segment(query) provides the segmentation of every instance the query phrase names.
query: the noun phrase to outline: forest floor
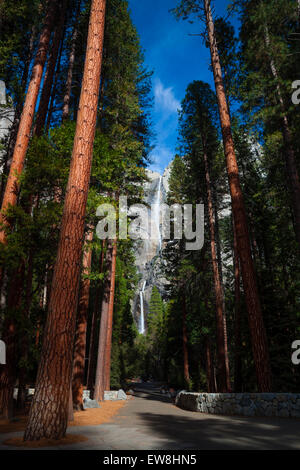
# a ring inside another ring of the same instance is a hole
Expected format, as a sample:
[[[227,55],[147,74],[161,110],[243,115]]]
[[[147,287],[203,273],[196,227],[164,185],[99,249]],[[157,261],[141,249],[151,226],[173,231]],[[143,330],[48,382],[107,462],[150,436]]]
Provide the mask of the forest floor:
[[[154,384],[135,384],[135,397],[129,401],[107,422],[100,425],[77,426],[75,421],[74,425],[69,429],[68,434],[79,437],[77,443],[53,446],[50,449],[115,450],[212,450],[220,449],[240,450],[255,449],[259,450],[292,449],[300,449],[300,420],[296,419],[274,418],[252,418],[211,415],[186,411],[178,408],[165,396],[160,394]],[[19,448],[17,447],[2,445],[4,441],[10,438],[22,436],[21,432],[9,433],[0,431],[0,450]],[[80,440],[81,435],[88,440]]]

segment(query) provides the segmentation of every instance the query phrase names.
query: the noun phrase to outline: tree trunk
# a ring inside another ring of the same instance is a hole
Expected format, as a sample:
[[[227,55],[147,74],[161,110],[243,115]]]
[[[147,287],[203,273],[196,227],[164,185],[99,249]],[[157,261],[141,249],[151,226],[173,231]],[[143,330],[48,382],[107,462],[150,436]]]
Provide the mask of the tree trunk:
[[[87,378],[87,389],[90,390],[90,395],[93,399],[94,395],[95,378],[96,370],[96,350],[99,328],[97,328],[98,324],[97,320],[98,318],[101,297],[102,287],[102,283],[99,282],[96,289],[95,300],[93,311],[90,338],[89,356]],[[100,262],[99,273],[103,273],[104,256],[105,250],[106,240],[102,240],[102,249],[100,258]]]
[[[0,414],[6,419],[11,419],[13,416],[13,393],[15,384],[16,374],[16,327],[15,322],[13,318],[9,318],[4,324],[5,331],[5,335],[3,336],[3,340],[6,346],[6,365],[0,367],[2,368],[0,378]]]
[[[218,269],[219,267],[220,280],[222,288],[223,304],[223,310],[224,346],[225,354],[226,376],[226,382],[228,391],[231,391],[230,374],[229,360],[228,347],[227,320],[226,315],[226,309],[225,302],[223,277],[222,266],[222,259],[220,241],[219,227],[218,210],[218,202],[216,190],[214,190],[214,194],[213,198],[214,202],[214,209],[215,231],[215,235],[217,251]]]
[[[71,44],[69,59],[69,64],[68,68],[67,79],[65,88],[64,101],[62,119],[63,121],[68,119],[69,115],[70,103],[71,93],[73,78],[73,73],[75,62],[76,44],[78,36],[78,17],[80,12],[80,8],[81,2],[79,1],[78,5],[78,9],[76,13],[75,23],[74,25],[72,37]]]
[[[109,300],[108,315],[108,321],[106,335],[105,361],[104,381],[105,390],[110,390],[111,361],[112,338],[113,320],[114,301],[115,289],[116,260],[117,254],[117,240],[113,240],[112,257],[111,275],[110,288]]]
[[[211,352],[211,342],[209,336],[208,338],[207,336],[205,345],[206,349],[206,369],[207,383],[207,387],[208,393],[215,393],[214,378],[214,374],[212,361]]]
[[[226,392],[230,390],[230,383],[229,372],[226,367],[225,346],[225,338],[224,331],[225,327],[224,314],[224,297],[223,288],[220,275],[216,244],[215,227],[212,193],[207,155],[204,144],[203,154],[205,169],[206,186],[207,190],[208,209],[210,233],[210,237],[211,255],[214,281],[217,330],[217,345],[218,367],[218,388],[220,392]]]
[[[234,220],[244,288],[247,307],[255,366],[259,391],[263,392],[267,392],[271,390],[271,373],[267,341],[260,302],[252,257],[248,231],[246,214],[240,182],[231,129],[231,122],[223,82],[222,73],[216,40],[210,4],[209,0],[203,0],[205,9],[209,43],[217,97],[218,101],[220,118],[229,182]]]
[[[52,116],[54,107],[54,103],[56,96],[57,86],[61,68],[61,60],[64,47],[64,43],[66,26],[65,25],[63,33],[63,36],[61,40],[60,48],[58,56],[57,64],[54,81],[51,92],[51,96],[49,106],[47,117],[46,126],[46,131],[45,129],[46,134],[48,134],[51,123]]]
[[[83,410],[83,390],[85,365],[86,347],[86,339],[87,323],[90,289],[90,279],[86,278],[82,278],[81,283],[77,321],[77,327],[74,354],[73,377],[72,388],[74,409],[79,410]],[[93,227],[89,227],[85,237],[85,244],[83,256],[82,272],[83,276],[89,275],[91,270],[92,254],[92,250],[91,243],[93,239]]]
[[[237,246],[237,239],[234,227],[233,225],[234,243],[234,272],[235,300],[235,358],[234,381],[234,392],[242,392],[242,385],[241,362],[241,326],[240,322],[241,306],[240,280],[240,265]]]
[[[13,416],[13,393],[16,380],[17,352],[17,332],[15,315],[17,310],[21,308],[21,296],[23,284],[24,270],[24,263],[22,263],[11,278],[7,304],[7,311],[3,329],[4,333],[2,338],[6,345],[6,364],[2,366],[0,377],[0,411],[6,419],[11,419]],[[17,304],[15,298],[19,299]]]
[[[186,326],[187,315],[186,302],[185,293],[183,293],[182,300],[183,315],[182,318],[182,327],[183,349],[183,364],[184,380],[187,387],[190,387],[190,381],[189,366],[188,345],[187,324]]]
[[[1,189],[0,204],[2,205],[4,190],[5,190],[6,180],[10,170],[11,162],[12,157],[16,141],[22,110],[23,99],[24,97],[27,83],[30,65],[32,58],[34,49],[34,45],[36,34],[36,27],[33,25],[31,33],[27,57],[25,61],[24,68],[22,76],[21,87],[22,93],[18,100],[15,111],[13,124],[10,132],[8,144],[4,162],[2,170],[1,181]]]
[[[48,312],[44,335],[43,345],[36,383],[36,388],[24,437],[25,440],[38,440],[44,438],[60,439],[65,436],[67,426],[69,394],[72,375],[73,355],[73,345],[75,329],[79,284],[80,268],[82,252],[86,208],[91,170],[101,70],[105,15],[105,0],[92,0],[87,47],[80,102],[68,183],[67,187],[57,256],[54,271]]]
[[[104,289],[102,302],[101,315],[100,330],[99,337],[98,354],[96,372],[95,386],[94,391],[94,399],[99,401],[103,401],[104,397],[105,385],[105,356],[107,336],[110,294],[111,283],[112,269],[113,248],[112,241],[108,239],[107,245],[106,260],[106,264],[108,271],[104,284]]]
[[[74,421],[74,415],[73,404],[73,400],[72,387],[70,387],[69,395],[68,412],[68,421],[70,422]]]
[[[26,328],[22,335],[20,339],[20,345],[21,361],[22,365],[19,369],[18,379],[18,385],[17,406],[18,410],[25,410],[26,392],[26,386],[28,375],[28,362],[30,343],[29,335]],[[26,284],[26,292],[24,285],[20,289],[20,296],[23,289],[25,292],[24,325],[28,322],[30,314],[30,309],[32,298],[33,270],[33,264],[34,256],[33,249],[31,249],[28,258],[28,264]]]
[[[51,0],[49,4],[44,26],[41,35],[30,82],[27,93],[20,122],[9,174],[4,194],[2,203],[0,220],[5,226],[9,225],[4,213],[10,205],[15,206],[17,203],[18,194],[20,185],[19,178],[23,170],[27,150],[29,142],[34,115],[45,63],[57,5],[57,1]],[[0,230],[0,243],[6,243],[6,235],[4,230]]]
[[[58,8],[57,12],[59,19],[59,21],[54,34],[50,57],[49,58],[45,77],[37,115],[35,130],[35,134],[38,136],[42,135],[44,129],[47,115],[53,82],[57,61],[60,46],[63,36],[67,4],[68,4],[68,0],[63,0],[62,5]]]
[[[271,47],[269,33],[267,26],[265,26],[265,42],[270,61],[270,66],[273,77],[276,83],[277,96],[279,103],[282,115],[283,136],[286,150],[285,155],[288,186],[290,191],[294,221],[294,228],[298,245],[300,246],[300,186],[299,177],[295,155],[292,143],[292,136],[287,115],[286,109],[281,91],[277,69],[275,62],[271,55]]]

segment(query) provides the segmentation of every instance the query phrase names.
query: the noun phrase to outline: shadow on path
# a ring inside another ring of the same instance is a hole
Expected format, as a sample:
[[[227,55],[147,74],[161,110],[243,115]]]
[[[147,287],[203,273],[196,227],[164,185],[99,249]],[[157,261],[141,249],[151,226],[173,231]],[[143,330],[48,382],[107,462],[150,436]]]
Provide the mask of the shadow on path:
[[[173,403],[173,401],[170,396],[166,393],[165,394],[161,393],[160,388],[160,383],[150,383],[144,382],[146,383],[140,383],[134,384],[132,388],[134,392],[134,396],[148,400],[157,401],[159,401],[165,403]]]
[[[159,434],[161,438],[167,439],[170,444],[170,448],[202,450],[219,449],[234,449],[238,450],[247,449],[279,449],[283,450],[288,449],[300,449],[300,421],[276,419],[243,418],[228,416],[216,416],[208,415],[192,412],[183,412],[182,416],[177,415],[174,409],[174,414],[160,414],[148,412],[143,413],[139,413],[139,417],[151,428],[153,433]]]

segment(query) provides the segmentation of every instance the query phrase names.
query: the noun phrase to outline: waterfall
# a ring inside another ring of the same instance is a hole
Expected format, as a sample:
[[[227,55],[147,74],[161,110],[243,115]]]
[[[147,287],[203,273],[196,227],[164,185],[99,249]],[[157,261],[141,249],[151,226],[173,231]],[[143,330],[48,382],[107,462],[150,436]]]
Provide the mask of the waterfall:
[[[137,321],[139,334],[145,334],[146,330],[145,323],[145,289],[148,282],[149,288],[152,284],[152,280],[148,270],[151,269],[147,264],[151,265],[152,260],[160,257],[160,254],[162,247],[161,218],[161,205],[162,193],[163,177],[159,175],[160,176],[155,178],[155,182],[151,188],[151,198],[148,199],[148,204],[151,205],[151,220],[149,229],[151,228],[151,233],[149,232],[151,243],[145,244],[144,246],[151,250],[151,258],[147,258],[149,253],[145,253],[146,257],[141,274],[142,274],[142,279],[136,299],[135,303],[136,307],[136,313],[135,317]],[[140,307],[140,313],[138,316],[138,304]]]
[[[139,332],[140,334],[144,334],[145,332],[145,327],[144,308],[144,293],[147,281],[144,281],[142,289],[140,292],[140,315],[139,328]]]
[[[156,229],[156,237],[155,237],[158,241],[159,251],[161,250],[162,244],[162,239],[160,223],[161,200],[161,192],[162,180],[162,176],[160,176],[158,187],[154,204],[153,218]]]

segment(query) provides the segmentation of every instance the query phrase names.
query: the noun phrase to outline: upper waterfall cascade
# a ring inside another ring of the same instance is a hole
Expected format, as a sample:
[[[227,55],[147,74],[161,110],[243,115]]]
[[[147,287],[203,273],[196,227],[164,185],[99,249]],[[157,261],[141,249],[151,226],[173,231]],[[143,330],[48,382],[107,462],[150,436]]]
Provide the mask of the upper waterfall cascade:
[[[170,163],[162,175],[156,172],[150,170],[146,170],[149,181],[145,183],[144,190],[145,195],[144,202],[149,208],[149,220],[151,221],[149,228],[148,238],[136,241],[135,256],[137,270],[140,276],[140,279],[135,298],[132,305],[133,315],[137,325],[140,334],[145,334],[147,327],[147,319],[149,307],[149,303],[153,286],[157,287],[163,297],[167,281],[164,278],[162,271],[162,265],[161,251],[163,247],[161,224],[161,205],[166,202],[166,196],[169,189],[168,181],[171,169]]]
[[[162,184],[162,175],[159,179],[156,192],[156,198],[154,204],[154,221],[156,229],[156,238],[158,242],[158,250],[160,251],[162,247],[161,221],[160,219],[161,215],[161,204]]]

